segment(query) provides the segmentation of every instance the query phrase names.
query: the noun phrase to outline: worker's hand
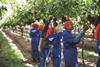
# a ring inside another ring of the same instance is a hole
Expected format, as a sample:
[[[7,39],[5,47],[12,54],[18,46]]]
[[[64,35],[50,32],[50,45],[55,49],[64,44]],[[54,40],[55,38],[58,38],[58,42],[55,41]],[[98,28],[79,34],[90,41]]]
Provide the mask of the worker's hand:
[[[38,51],[41,52],[41,48],[42,47],[38,46]]]
[[[89,26],[88,25],[84,25],[83,27],[83,31],[86,32],[89,28]]]
[[[52,48],[53,48],[53,45],[52,44],[48,45]]]

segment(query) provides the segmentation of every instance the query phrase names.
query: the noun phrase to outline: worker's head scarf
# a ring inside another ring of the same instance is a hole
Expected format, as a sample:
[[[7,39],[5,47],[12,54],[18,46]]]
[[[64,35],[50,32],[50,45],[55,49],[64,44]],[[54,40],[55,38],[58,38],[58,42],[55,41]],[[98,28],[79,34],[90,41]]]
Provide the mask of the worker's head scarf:
[[[74,24],[73,23],[71,20],[67,20],[69,21],[66,21],[63,25],[65,29],[69,30],[69,27]]]
[[[100,40],[100,25],[99,23],[96,27],[95,38],[96,40]]]
[[[31,27],[32,25],[32,27],[37,29],[38,27],[38,25],[33,23],[32,23]]]

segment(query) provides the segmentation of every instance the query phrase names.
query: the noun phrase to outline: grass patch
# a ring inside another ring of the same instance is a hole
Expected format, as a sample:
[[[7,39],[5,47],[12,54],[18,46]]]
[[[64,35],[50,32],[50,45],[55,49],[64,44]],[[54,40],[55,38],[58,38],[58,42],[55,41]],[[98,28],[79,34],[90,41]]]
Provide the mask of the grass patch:
[[[21,63],[22,59],[16,54],[15,53],[15,52],[11,47],[9,44],[8,40],[4,37],[2,33],[0,31],[0,64],[3,64],[3,67],[27,67],[25,65]]]
[[[84,59],[90,62],[96,63],[95,62],[97,61],[98,57],[96,53],[92,51],[90,51],[84,50]],[[78,58],[81,58],[82,60],[82,50],[81,52],[78,48]]]

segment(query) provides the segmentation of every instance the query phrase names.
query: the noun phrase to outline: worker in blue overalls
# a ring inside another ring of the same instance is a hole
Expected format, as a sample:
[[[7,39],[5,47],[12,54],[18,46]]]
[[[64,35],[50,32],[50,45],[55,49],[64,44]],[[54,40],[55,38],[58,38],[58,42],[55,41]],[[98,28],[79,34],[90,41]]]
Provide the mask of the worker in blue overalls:
[[[78,67],[77,53],[77,50],[76,45],[84,35],[84,32],[89,28],[85,28],[84,26],[83,32],[82,30],[79,35],[75,36],[73,36],[71,31],[73,28],[73,24],[71,20],[68,20],[63,23],[63,27],[66,29],[64,31],[63,29],[62,36],[64,48],[63,53],[64,55],[65,67]]]
[[[60,40],[62,36],[61,37],[61,32],[58,32],[57,29],[58,29],[57,26],[59,24],[55,23],[54,24],[55,32],[48,37],[49,42],[51,42],[52,47],[53,45],[52,50],[52,54],[51,52],[52,55],[53,67],[61,67],[61,44]]]
[[[39,56],[38,47],[40,35],[40,31],[36,28],[38,28],[38,25],[36,24],[32,24],[32,29],[30,31],[31,43],[32,52],[32,56],[33,62],[38,62],[39,60]]]

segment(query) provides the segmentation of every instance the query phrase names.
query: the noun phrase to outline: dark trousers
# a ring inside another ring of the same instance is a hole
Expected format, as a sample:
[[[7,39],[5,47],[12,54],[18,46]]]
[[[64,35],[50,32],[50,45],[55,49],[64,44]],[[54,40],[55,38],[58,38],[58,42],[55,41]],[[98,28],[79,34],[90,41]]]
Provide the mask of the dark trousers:
[[[97,63],[96,62],[96,67],[100,67],[100,54],[99,52],[99,57]]]
[[[40,53],[40,62],[38,67],[46,67],[46,58],[49,51],[49,48],[43,48]]]

